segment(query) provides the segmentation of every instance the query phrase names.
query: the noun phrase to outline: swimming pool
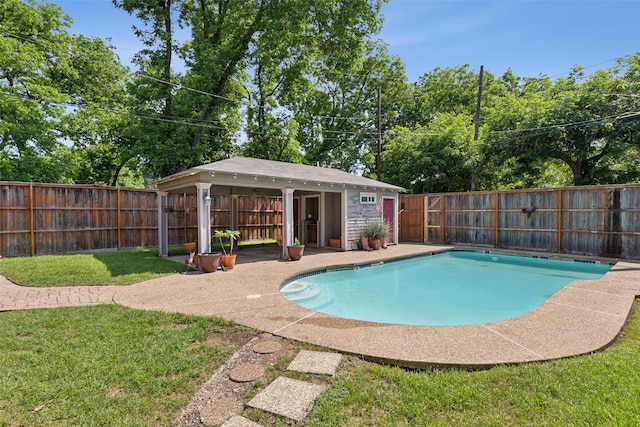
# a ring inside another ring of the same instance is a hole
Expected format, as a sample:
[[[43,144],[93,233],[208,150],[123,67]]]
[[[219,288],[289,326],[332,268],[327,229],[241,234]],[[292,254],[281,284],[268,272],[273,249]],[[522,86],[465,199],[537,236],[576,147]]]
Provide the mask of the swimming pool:
[[[601,277],[613,266],[603,263],[516,256],[482,252],[451,251],[428,256],[422,256],[396,261],[381,262],[364,266],[309,273],[289,280],[280,289],[283,296],[295,303],[312,310],[345,318],[384,323],[431,326],[460,325],[494,322],[519,316],[535,308],[570,282],[576,280],[593,280]]]

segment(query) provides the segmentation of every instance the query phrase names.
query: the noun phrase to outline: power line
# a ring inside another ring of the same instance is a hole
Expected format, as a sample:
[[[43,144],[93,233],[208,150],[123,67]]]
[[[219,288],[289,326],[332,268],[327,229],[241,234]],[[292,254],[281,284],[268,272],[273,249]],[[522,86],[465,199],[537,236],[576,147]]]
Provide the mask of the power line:
[[[174,116],[170,116],[162,118],[156,118],[149,116],[133,115],[138,118],[153,120],[160,120],[167,123],[172,123],[184,125],[190,125],[202,127],[209,127],[213,129],[227,129],[220,127],[216,127],[209,125],[209,121],[198,123],[196,118],[183,118]],[[176,83],[171,82],[139,72],[135,73],[141,77],[150,79],[159,83],[170,85],[177,88],[195,92],[204,95],[218,98],[233,102],[242,102],[242,101],[225,97]],[[556,129],[559,127],[569,127],[598,122],[598,120],[590,121],[557,125],[547,127],[517,130],[497,131],[488,132],[487,134],[495,134],[528,131],[540,131],[546,129]],[[60,50],[55,46],[48,46],[39,41],[0,30],[1,34],[27,42],[39,45],[48,49],[54,48]],[[328,130],[321,130],[322,134],[337,134],[357,136],[361,135],[365,136],[374,134],[374,131],[366,132],[356,132],[326,129]],[[319,116],[314,116],[314,120],[323,118],[328,119],[335,119],[361,121],[361,117]],[[71,107],[83,107],[81,104],[68,103],[40,100],[42,102],[47,102],[57,105]],[[409,133],[416,136],[434,136],[441,135],[441,133],[425,132],[420,131]],[[461,82],[448,82],[426,79],[430,83],[463,86]],[[637,97],[639,95],[633,94],[616,94],[602,93],[606,95]],[[591,68],[620,59],[616,58],[584,68]],[[538,80],[551,79],[568,73],[564,73],[549,77],[539,77]],[[62,50],[71,56],[83,56],[67,50]],[[605,119],[610,119],[617,116],[611,116]],[[628,112],[622,114],[631,114]]]
[[[242,102],[242,101],[234,99],[229,98],[219,95],[197,89],[191,88],[187,86],[180,84],[169,82],[140,72],[136,72],[136,74],[142,77],[146,78],[168,85],[181,89],[217,98],[227,100],[233,102]]]

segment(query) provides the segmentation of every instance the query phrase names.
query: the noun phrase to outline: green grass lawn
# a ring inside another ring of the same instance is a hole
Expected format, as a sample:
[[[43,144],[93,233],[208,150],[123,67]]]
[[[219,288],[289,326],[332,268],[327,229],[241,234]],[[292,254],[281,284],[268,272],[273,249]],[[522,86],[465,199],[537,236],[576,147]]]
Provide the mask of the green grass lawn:
[[[119,285],[130,284],[170,274],[186,271],[186,265],[158,257],[157,250],[149,249],[142,250],[128,250],[99,252],[88,254],[81,254],[29,257],[5,258],[0,263],[0,274],[16,284],[37,287],[93,285]],[[184,249],[176,248],[169,254],[186,253]]]
[[[0,313],[0,426],[159,426],[170,425],[189,401],[196,388],[230,357],[232,350],[207,342],[207,335],[235,328],[222,320],[128,309],[113,305]],[[353,357],[348,358],[310,414],[300,425],[325,426],[636,426],[640,419],[640,303],[637,303],[629,325],[618,343],[603,352],[561,360],[512,366],[500,366],[484,371],[471,372],[448,369],[414,371],[365,362]],[[264,425],[294,425],[283,420],[270,418],[273,422]]]
[[[171,424],[193,395],[196,386],[203,383],[234,351],[207,342],[207,335],[235,327],[223,320],[127,309],[116,305],[101,306],[6,312],[0,314],[0,426],[166,426]]]
[[[187,271],[187,266],[173,261],[158,257],[158,249],[136,249],[132,250],[108,251],[80,254],[27,257],[5,258],[0,262],[0,274],[12,282],[24,286],[41,287],[96,285],[126,285],[170,274]],[[276,244],[274,240],[241,242],[240,246],[247,248],[258,246],[272,246]],[[188,255],[182,246],[169,247],[169,255]],[[222,251],[220,244],[214,244],[212,250]]]
[[[512,366],[500,366],[484,371],[471,372],[443,369],[420,372],[362,362],[348,362],[327,392],[321,396],[318,403],[305,424],[312,426],[503,426],[640,426],[640,303],[636,302],[630,323],[617,343],[603,352],[561,360]]]
[[[118,305],[0,312],[0,426],[104,426],[169,426],[190,399],[196,386],[203,383],[233,352],[208,342],[207,335],[235,328],[223,320],[127,309]],[[633,315],[618,342],[605,351],[556,361],[497,367],[483,371],[471,372],[449,369],[414,371],[365,362],[350,356],[302,425],[317,426],[505,426],[640,426],[640,302],[635,302]],[[13,274],[23,273],[25,285],[38,286],[129,283],[183,270],[182,265],[158,258],[154,251],[116,251],[90,255],[5,259],[0,264],[0,273],[20,283]],[[274,425],[291,425],[277,418]],[[43,266],[32,266],[43,259]]]

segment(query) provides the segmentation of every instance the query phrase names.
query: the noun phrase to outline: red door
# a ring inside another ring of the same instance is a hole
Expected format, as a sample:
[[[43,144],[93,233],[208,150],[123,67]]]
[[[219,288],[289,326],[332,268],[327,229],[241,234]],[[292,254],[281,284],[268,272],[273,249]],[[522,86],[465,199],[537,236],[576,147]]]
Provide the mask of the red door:
[[[396,243],[395,238],[395,232],[396,228],[395,223],[395,218],[394,199],[384,198],[383,201],[383,218],[384,222],[388,224],[389,230],[390,232],[386,242],[390,243]]]

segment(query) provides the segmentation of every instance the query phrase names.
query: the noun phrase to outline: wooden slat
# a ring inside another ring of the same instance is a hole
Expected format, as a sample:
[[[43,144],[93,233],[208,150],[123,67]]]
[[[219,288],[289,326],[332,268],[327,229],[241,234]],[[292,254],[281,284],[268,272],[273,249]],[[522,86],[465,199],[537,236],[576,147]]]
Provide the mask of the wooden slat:
[[[157,204],[156,191],[107,187],[30,183],[0,182],[0,253],[4,256],[19,256],[72,253],[105,249],[120,249],[136,247],[155,247],[157,243]],[[282,227],[282,204],[280,198],[275,197],[252,199],[246,197],[245,206],[251,213],[246,220],[257,222],[245,224],[244,240],[274,238]],[[197,216],[195,194],[177,194],[169,194],[167,204],[175,209],[169,216],[169,245],[179,245],[197,238]],[[230,199],[227,194],[212,197],[212,231],[217,227],[229,228],[230,214]]]
[[[423,195],[423,222],[425,241],[432,243],[450,242],[454,244],[464,244],[547,251],[599,256],[640,259],[640,184],[626,185],[576,187],[556,189],[534,189],[491,192],[479,192],[432,194]],[[408,197],[416,197],[400,195],[401,204]]]

